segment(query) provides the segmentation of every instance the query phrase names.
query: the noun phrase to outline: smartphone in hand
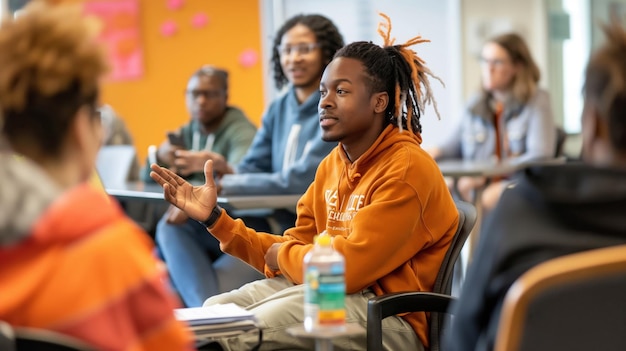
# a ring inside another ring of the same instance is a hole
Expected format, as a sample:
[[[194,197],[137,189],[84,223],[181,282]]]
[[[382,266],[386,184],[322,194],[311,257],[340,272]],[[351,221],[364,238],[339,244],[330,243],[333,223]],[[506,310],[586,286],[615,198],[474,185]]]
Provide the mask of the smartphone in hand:
[[[174,146],[185,148],[186,146],[183,138],[180,134],[173,132],[168,132],[167,135],[168,140],[171,145]]]

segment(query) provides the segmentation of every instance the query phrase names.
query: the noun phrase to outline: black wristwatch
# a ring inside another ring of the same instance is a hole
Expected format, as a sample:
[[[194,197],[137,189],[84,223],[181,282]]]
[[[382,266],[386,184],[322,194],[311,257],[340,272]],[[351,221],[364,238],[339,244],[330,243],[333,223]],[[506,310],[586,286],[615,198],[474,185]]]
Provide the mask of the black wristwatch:
[[[221,214],[222,213],[222,209],[219,205],[215,205],[211,213],[207,219],[203,221],[198,221],[203,225],[208,228],[214,225],[217,220]]]

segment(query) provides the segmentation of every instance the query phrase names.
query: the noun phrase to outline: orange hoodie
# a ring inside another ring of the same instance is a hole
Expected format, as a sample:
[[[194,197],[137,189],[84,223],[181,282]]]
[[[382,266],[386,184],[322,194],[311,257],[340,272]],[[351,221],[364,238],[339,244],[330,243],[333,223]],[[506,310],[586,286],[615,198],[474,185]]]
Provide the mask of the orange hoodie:
[[[419,146],[420,138],[406,131],[402,133],[389,125],[370,148],[356,162],[350,162],[340,144],[320,164],[314,181],[298,203],[296,226],[286,231],[282,237],[264,233],[258,233],[246,228],[240,220],[233,220],[223,214],[211,231],[221,242],[223,250],[246,261],[270,277],[281,273],[298,285],[303,281],[303,258],[312,247],[313,237],[325,230],[334,237],[333,246],[346,257],[346,288],[348,293],[354,293],[369,287],[377,294],[405,291],[431,291],[437,274],[458,224],[458,212],[436,162]],[[413,313],[403,316],[412,326],[424,345],[428,347],[427,319],[425,313]],[[264,253],[275,242],[284,242],[279,251],[278,258],[280,272],[271,272],[264,264]]]
[[[63,194],[48,207],[35,222],[30,235],[19,242],[0,247],[0,319],[16,326],[43,328],[76,337],[99,350],[149,351],[160,350],[193,350],[193,338],[184,326],[175,319],[173,310],[178,305],[166,287],[163,272],[152,255],[150,238],[125,215],[118,206],[99,191],[88,185],[82,185]]]

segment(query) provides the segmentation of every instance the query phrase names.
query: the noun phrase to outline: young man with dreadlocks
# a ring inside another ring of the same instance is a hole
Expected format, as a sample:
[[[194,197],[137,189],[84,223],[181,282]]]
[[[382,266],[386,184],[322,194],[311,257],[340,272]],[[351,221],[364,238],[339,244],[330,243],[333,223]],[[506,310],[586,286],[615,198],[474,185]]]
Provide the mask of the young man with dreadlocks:
[[[253,231],[241,221],[230,218],[216,203],[216,187],[212,177],[213,165],[208,161],[205,167],[206,185],[194,187],[166,169],[153,165],[152,177],[163,186],[166,199],[206,225],[209,232],[219,240],[224,251],[240,258],[264,273],[267,278],[244,286],[238,290],[209,298],[204,305],[231,302],[250,309],[258,319],[263,330],[263,349],[313,349],[312,341],[289,336],[285,329],[303,323],[303,257],[312,248],[314,236],[324,231],[333,236],[333,247],[346,257],[346,321],[365,325],[368,299],[379,294],[411,290],[431,291],[440,265],[458,224],[457,210],[436,163],[420,146],[420,116],[426,103],[433,103],[428,80],[430,72],[408,46],[427,41],[417,37],[401,45],[395,45],[389,37],[390,27],[389,18],[380,32],[385,40],[384,48],[368,42],[352,43],[339,50],[323,74],[320,85],[319,118],[324,141],[338,141],[339,145],[320,164],[314,181],[298,203],[296,226],[277,236]],[[409,349],[418,350],[428,347],[426,316],[421,312],[383,320],[386,348],[393,350]],[[336,350],[365,350],[365,335],[333,339]],[[221,340],[228,350],[248,349],[256,341],[252,335]]]

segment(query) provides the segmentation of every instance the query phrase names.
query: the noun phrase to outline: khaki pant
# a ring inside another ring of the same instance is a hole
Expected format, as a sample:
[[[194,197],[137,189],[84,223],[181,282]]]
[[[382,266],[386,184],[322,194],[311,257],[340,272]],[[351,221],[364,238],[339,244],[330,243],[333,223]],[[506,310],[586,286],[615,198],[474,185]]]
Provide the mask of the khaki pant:
[[[245,285],[239,289],[226,293],[214,296],[205,301],[204,305],[233,303],[246,308],[254,313],[263,331],[263,341],[261,350],[313,350],[315,347],[313,339],[298,338],[290,335],[285,330],[290,327],[301,325],[304,319],[303,307],[304,293],[304,285],[295,285],[283,277],[259,280]],[[422,345],[410,325],[399,317],[390,317],[383,320],[384,347],[388,350],[424,350]],[[347,295],[345,303],[346,307],[346,318],[348,323],[360,323],[364,328],[366,324],[367,300],[375,295],[368,289],[358,293]],[[258,343],[258,336],[255,332],[232,338],[227,338],[219,341],[225,349],[238,351],[249,350]],[[366,350],[366,338],[365,334],[356,336],[344,337],[333,340],[334,350]]]

